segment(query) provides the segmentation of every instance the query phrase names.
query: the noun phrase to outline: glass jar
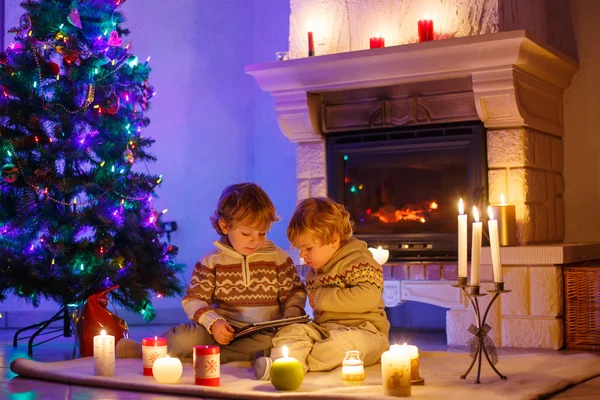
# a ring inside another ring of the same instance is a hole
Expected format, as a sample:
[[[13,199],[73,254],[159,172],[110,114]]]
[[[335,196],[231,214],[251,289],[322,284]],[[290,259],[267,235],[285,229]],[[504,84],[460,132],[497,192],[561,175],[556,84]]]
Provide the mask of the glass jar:
[[[345,386],[349,386],[362,385],[363,382],[366,376],[364,369],[363,361],[360,358],[360,352],[357,350],[350,350],[352,351],[347,351],[344,359],[342,363],[342,368],[341,375],[343,382]]]

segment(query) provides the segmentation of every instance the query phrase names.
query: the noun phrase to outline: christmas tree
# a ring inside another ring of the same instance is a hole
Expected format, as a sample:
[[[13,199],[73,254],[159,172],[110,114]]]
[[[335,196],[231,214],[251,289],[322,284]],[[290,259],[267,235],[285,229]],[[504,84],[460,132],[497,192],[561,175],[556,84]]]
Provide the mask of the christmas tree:
[[[154,89],[147,83],[150,70],[148,61],[140,62],[124,39],[130,33],[120,25],[125,21],[119,7],[126,0],[28,0],[21,4],[25,11],[18,26],[10,30],[15,39],[0,57],[0,302],[11,292],[37,305],[40,298],[51,299],[62,305],[84,301],[91,294],[119,284],[119,288],[111,293],[112,300],[125,308],[139,312],[147,319],[153,319],[155,312],[150,299],[156,296],[172,296],[182,291],[174,258],[178,250],[164,241],[160,220],[165,211],[157,212],[152,204],[156,189],[162,178],[134,165],[156,160],[148,151],[154,141],[143,134],[150,121],[147,115]]]

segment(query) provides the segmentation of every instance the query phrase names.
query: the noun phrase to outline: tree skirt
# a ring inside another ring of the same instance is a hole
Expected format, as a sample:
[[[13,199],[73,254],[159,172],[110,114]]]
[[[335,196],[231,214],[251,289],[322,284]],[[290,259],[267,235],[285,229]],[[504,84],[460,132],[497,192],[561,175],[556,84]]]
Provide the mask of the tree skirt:
[[[303,384],[297,391],[279,392],[268,382],[255,380],[250,363],[232,363],[221,366],[221,387],[194,386],[192,366],[184,363],[184,372],[179,384],[158,384],[153,377],[142,376],[141,359],[116,359],[116,376],[111,378],[94,376],[93,358],[46,363],[19,358],[10,363],[12,371],[22,377],[72,384],[146,392],[230,399],[263,399],[279,397],[290,399],[332,398],[337,399],[363,399],[367,397],[371,400],[384,397],[381,382],[381,365],[376,365],[366,368],[367,377],[363,386],[355,387],[344,387],[339,374],[339,369],[328,372],[313,372],[306,374]],[[412,397],[419,399],[463,400],[467,398],[479,398],[488,400],[503,399],[536,399],[596,376],[600,375],[600,354],[595,353],[536,352],[514,355],[500,355],[499,370],[509,378],[501,381],[485,362],[482,366],[481,385],[473,384],[476,366],[466,380],[459,379],[471,361],[467,353],[441,352],[423,352],[420,359],[420,374],[425,380],[425,386],[413,386]]]

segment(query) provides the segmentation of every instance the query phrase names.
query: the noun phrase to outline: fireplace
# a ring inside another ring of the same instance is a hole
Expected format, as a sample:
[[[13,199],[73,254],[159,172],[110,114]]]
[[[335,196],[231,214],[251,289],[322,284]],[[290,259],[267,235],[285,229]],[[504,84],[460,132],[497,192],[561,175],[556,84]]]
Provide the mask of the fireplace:
[[[457,199],[463,198],[466,203],[481,206],[487,204],[487,173],[485,139],[485,129],[480,121],[473,122],[409,127],[392,130],[330,134],[326,138],[328,196],[345,205],[353,220],[355,236],[366,241],[371,246],[383,246],[389,250],[391,261],[409,261],[456,260],[457,252],[456,217],[457,209]]]

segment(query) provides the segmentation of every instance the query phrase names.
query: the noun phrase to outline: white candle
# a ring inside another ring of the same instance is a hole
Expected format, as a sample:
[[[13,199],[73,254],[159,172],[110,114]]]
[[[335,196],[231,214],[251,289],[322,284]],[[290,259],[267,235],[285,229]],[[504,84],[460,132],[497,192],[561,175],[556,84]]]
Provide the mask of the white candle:
[[[360,358],[360,352],[356,350],[351,350],[346,352],[345,358],[342,362],[342,366],[341,375],[343,382],[345,386],[360,385],[362,384],[365,378],[365,374],[363,362]]]
[[[105,330],[102,330],[100,335],[94,336],[93,340],[94,348],[95,375],[111,377],[115,375],[115,337],[111,335],[107,335]]]
[[[463,202],[461,197],[459,201],[458,230],[458,277],[467,277],[467,216],[464,212],[464,207]]]
[[[372,254],[374,259],[381,265],[383,265],[388,261],[389,257],[389,250],[381,248],[383,247],[381,246],[376,247],[378,248],[374,248],[370,247],[369,250]]]
[[[420,379],[419,370],[419,354],[417,346],[410,345],[406,345],[407,349],[411,363],[411,380],[416,380]]]
[[[382,370],[382,381],[385,395],[400,397],[411,397],[411,370],[410,351],[406,345],[392,345],[388,351],[384,352],[381,358]]]
[[[182,375],[183,369],[181,361],[177,358],[172,358],[167,355],[166,357],[159,358],[155,360],[152,367],[152,371],[155,378],[159,383],[174,383],[178,382]]]
[[[472,238],[471,261],[471,273],[470,286],[480,286],[480,267],[481,253],[482,231],[482,222],[479,221],[479,213],[476,207],[474,205],[473,210],[473,214],[475,222],[473,222]]]
[[[488,206],[489,221],[488,222],[488,228],[490,239],[490,246],[493,269],[494,282],[498,283],[503,281],[502,271],[502,267],[500,259],[499,240],[498,225],[498,221],[494,219],[493,210],[491,206]]]

